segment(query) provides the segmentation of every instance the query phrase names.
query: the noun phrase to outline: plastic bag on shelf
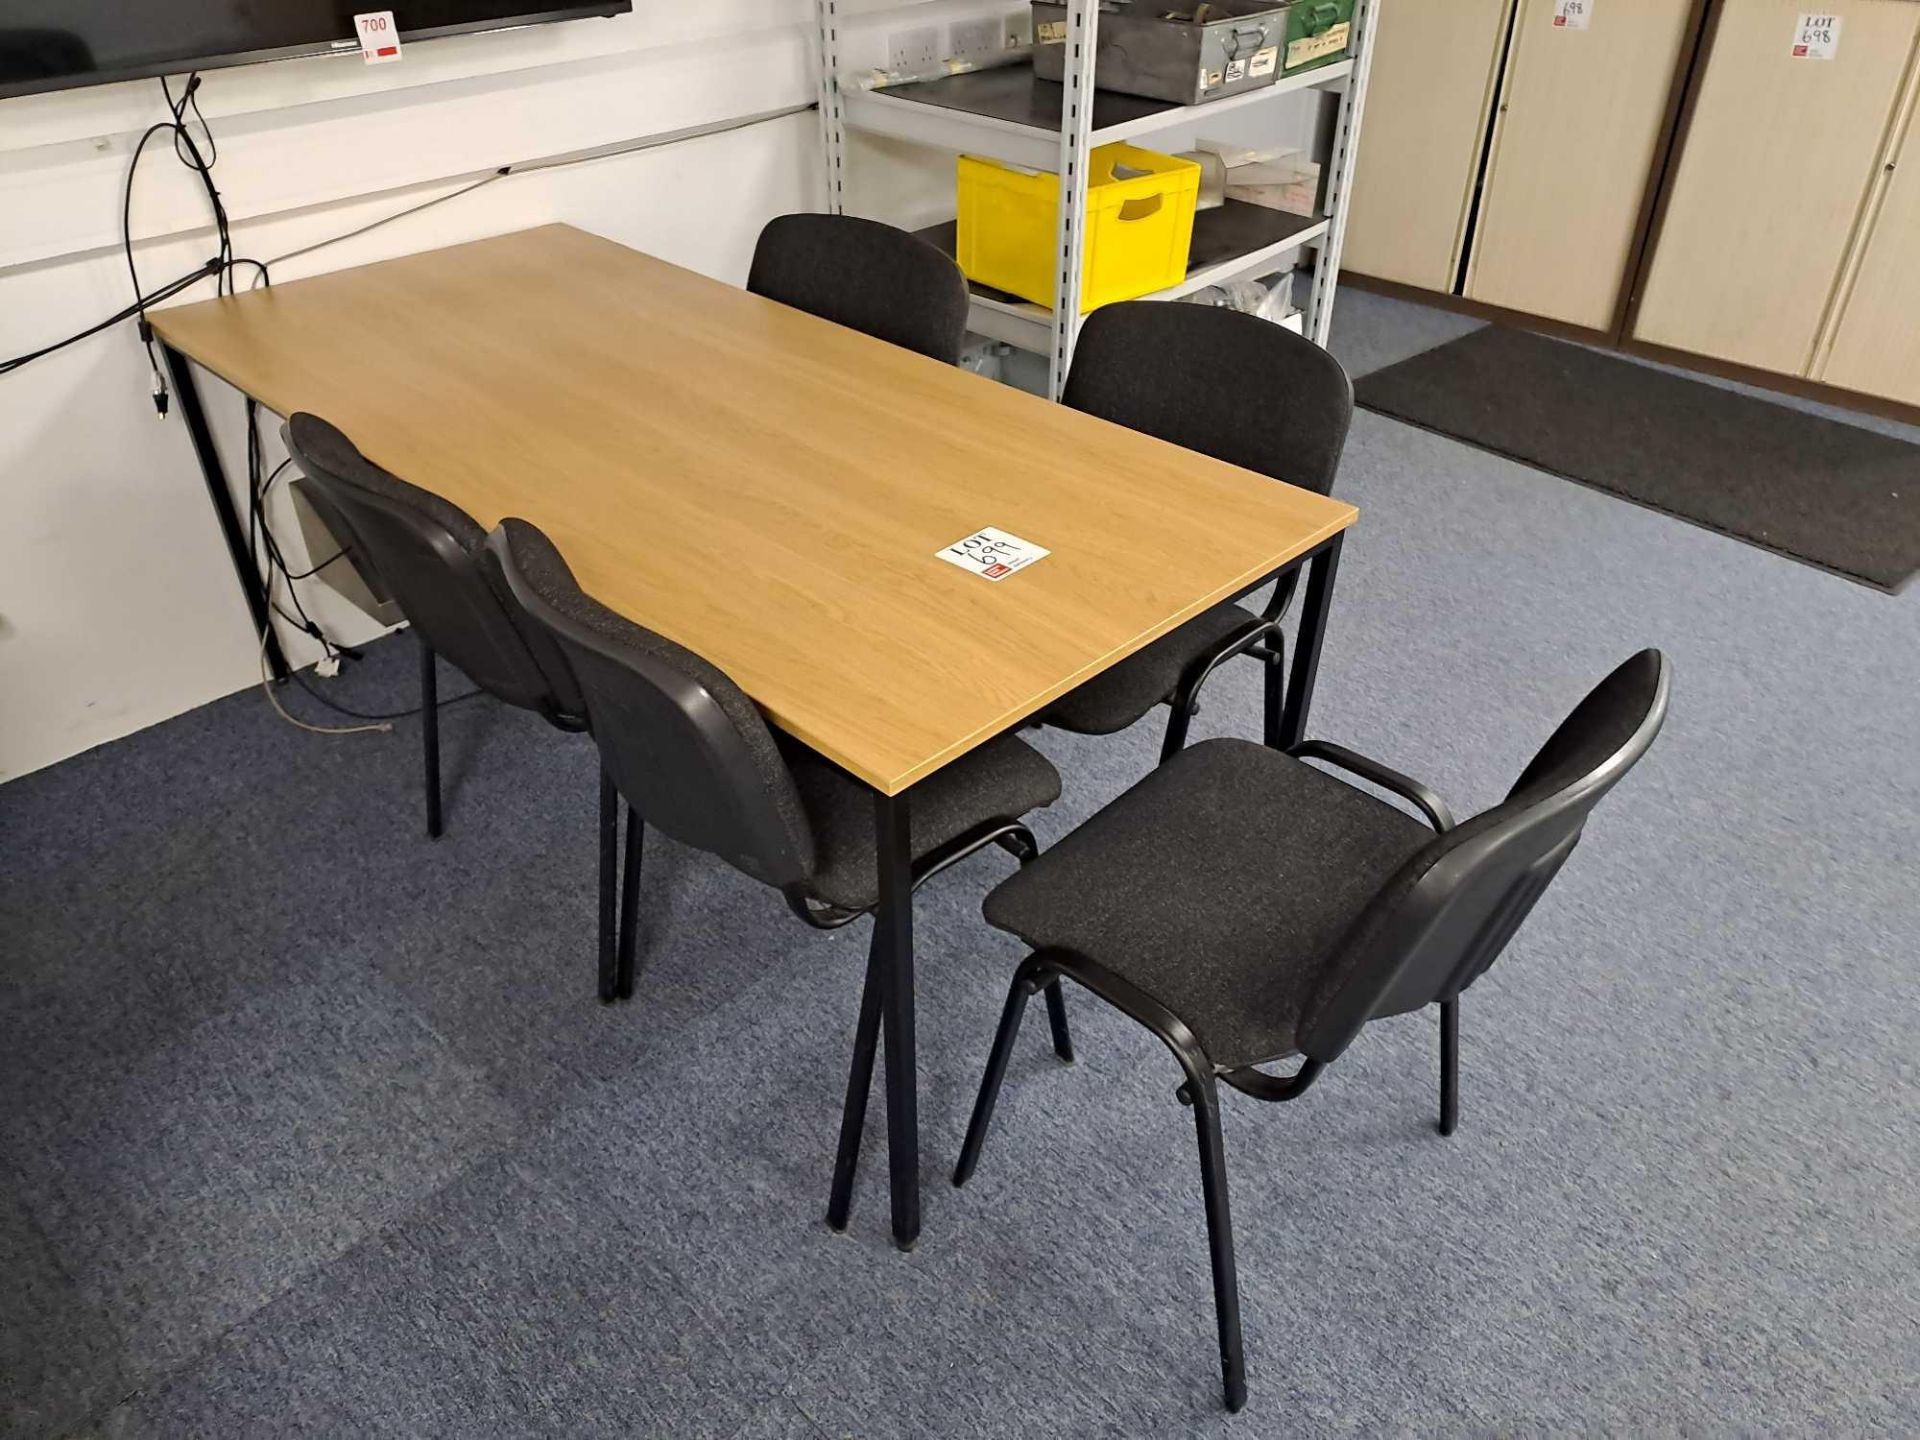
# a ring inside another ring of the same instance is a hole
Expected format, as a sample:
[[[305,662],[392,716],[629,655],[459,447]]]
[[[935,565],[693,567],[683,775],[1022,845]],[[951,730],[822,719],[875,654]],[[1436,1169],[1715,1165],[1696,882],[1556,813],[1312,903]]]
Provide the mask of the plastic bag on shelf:
[[[1183,298],[1188,302],[1226,308],[1252,314],[1300,333],[1302,329],[1300,313],[1292,304],[1291,271],[1272,281],[1249,279],[1203,289]]]

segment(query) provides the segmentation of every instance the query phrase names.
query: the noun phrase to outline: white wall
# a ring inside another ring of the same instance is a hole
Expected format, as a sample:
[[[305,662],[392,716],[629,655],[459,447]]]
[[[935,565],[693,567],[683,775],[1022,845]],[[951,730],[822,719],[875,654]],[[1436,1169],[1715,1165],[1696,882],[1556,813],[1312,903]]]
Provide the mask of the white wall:
[[[496,168],[810,102],[814,95],[811,0],[638,0],[632,16],[416,44],[398,66],[331,58],[207,72],[199,97],[221,144],[216,174],[234,220],[237,253],[270,258],[365,223]],[[144,354],[127,324],[0,380],[0,780],[24,773],[258,681],[258,649],[178,414],[163,422],[152,411]],[[276,281],[561,219],[731,281],[743,279],[755,234],[767,216],[819,204],[817,117],[808,113],[622,157],[513,176],[361,238],[275,268]],[[0,101],[0,359],[36,348],[122,308],[131,297],[119,244],[120,193],[132,140],[163,113],[157,81]],[[190,269],[213,252],[204,199],[188,172],[157,145],[142,163],[134,213],[141,275],[150,286]],[[239,479],[240,405],[233,392],[203,376],[201,389]],[[320,604],[321,623],[347,641],[368,638],[371,625],[348,606]],[[300,566],[292,515],[277,510],[275,528]],[[315,658],[310,641],[289,637],[295,664]]]
[[[814,97],[814,0],[636,0],[633,15],[414,44],[400,64],[367,68],[352,56],[208,71],[199,96],[220,143],[216,176],[235,224],[236,253],[271,259],[454,189],[504,164],[550,159],[810,102]],[[0,782],[258,682],[259,651],[179,416],[155,418],[142,349],[128,323],[0,380]],[[377,231],[275,267],[276,282],[560,219],[730,281],[743,280],[757,230],[773,214],[819,206],[818,117],[804,112],[722,135],[508,178]],[[164,113],[158,82],[146,81],[0,101],[0,358],[31,351],[121,309],[132,297],[119,246],[121,191],[133,141]],[[189,172],[158,145],[142,163],[134,208],[138,263],[149,287],[189,270],[213,253],[204,196]],[[851,136],[849,208],[903,225],[924,225],[953,216],[953,156]],[[889,31],[1025,11],[1023,0],[925,0],[903,14],[895,0],[842,0],[842,61],[849,70],[885,65]],[[240,400],[224,385],[202,376],[201,388],[233,481],[242,481]],[[308,607],[333,636],[350,644],[371,637],[371,622],[318,585],[302,586]],[[312,561],[278,492],[272,522],[296,570]],[[318,646],[282,628],[290,659],[310,664]],[[1313,131],[1310,96],[1298,123]]]

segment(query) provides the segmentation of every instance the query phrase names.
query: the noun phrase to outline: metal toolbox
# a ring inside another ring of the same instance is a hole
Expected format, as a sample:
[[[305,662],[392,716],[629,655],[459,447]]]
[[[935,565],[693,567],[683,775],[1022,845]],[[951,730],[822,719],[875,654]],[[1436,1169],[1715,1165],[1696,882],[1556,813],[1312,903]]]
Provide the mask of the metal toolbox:
[[[1292,0],[1288,7],[1285,34],[1285,54],[1280,68],[1284,75],[1334,63],[1346,57],[1350,44],[1355,0]]]
[[[1271,0],[1213,0],[1204,4],[1135,3],[1131,0],[1101,0],[1096,57],[1097,87],[1189,106],[1273,84],[1279,76],[1289,5]],[[1057,81],[1064,79],[1067,6],[1054,0],[1031,0],[1035,43],[1034,72],[1038,78]]]

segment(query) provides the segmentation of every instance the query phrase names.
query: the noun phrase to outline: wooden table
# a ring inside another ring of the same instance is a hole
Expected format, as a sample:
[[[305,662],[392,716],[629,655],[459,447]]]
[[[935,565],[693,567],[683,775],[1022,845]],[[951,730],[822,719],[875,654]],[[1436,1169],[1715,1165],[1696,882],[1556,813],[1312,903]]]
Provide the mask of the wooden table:
[[[882,983],[894,1231],[904,1246],[919,1232],[911,916],[904,850],[912,785],[1203,610],[1311,559],[1283,738],[1302,736],[1341,537],[1358,515],[1352,506],[1188,452],[867,337],[560,224],[153,313],[196,450],[259,625],[267,613],[194,386],[190,358],[282,416],[305,410],[335,423],[380,466],[461,506],[485,527],[517,514],[550,533],[590,595],[717,663],[782,727],[871,786],[882,840],[873,966]],[[996,583],[961,570],[936,552],[989,525],[1050,549],[1050,555]]]

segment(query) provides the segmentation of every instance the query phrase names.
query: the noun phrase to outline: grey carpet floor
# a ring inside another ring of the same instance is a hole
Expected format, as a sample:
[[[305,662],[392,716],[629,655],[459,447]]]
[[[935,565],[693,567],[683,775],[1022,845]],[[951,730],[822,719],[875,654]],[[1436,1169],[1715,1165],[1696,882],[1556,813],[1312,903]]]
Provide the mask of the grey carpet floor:
[[[635,1003],[607,1010],[592,1000],[593,760],[587,745],[481,700],[448,709],[449,835],[435,846],[420,833],[415,730],[333,741],[297,734],[243,693],[0,790],[0,1429],[17,1435],[706,1436],[1399,1433],[1910,1434],[1920,1429],[1917,932],[1920,928],[1920,661],[1914,596],[1891,597],[1391,420],[1359,415],[1340,486],[1364,516],[1346,551],[1312,730],[1424,775],[1468,810],[1496,798],[1561,711],[1622,655],[1656,642],[1678,667],[1671,722],[1651,757],[1600,813],[1562,879],[1463,1011],[1463,1128],[1436,1137],[1433,1016],[1381,1023],[1298,1105],[1227,1104],[1253,1398],[1241,1418],[1220,1412],[1198,1182],[1172,1062],[1143,1031],[1079,997],[1079,1064],[1060,1068],[1030,1025],[975,1183],[945,1184],[1017,947],[981,926],[977,899],[1004,863],[982,856],[920,897],[926,1235],[906,1257],[887,1244],[878,1106],[849,1234],[820,1222],[865,936],[805,932],[767,891],[657,841],[644,880],[646,967]],[[1044,736],[1068,784],[1041,837],[1057,836],[1153,763],[1153,722],[1107,741]],[[1337,347],[1360,372],[1461,332],[1453,318],[1349,292]],[[1196,733],[1254,733],[1256,681],[1250,665],[1218,678]],[[412,652],[404,638],[375,647],[342,698],[405,700]]]

